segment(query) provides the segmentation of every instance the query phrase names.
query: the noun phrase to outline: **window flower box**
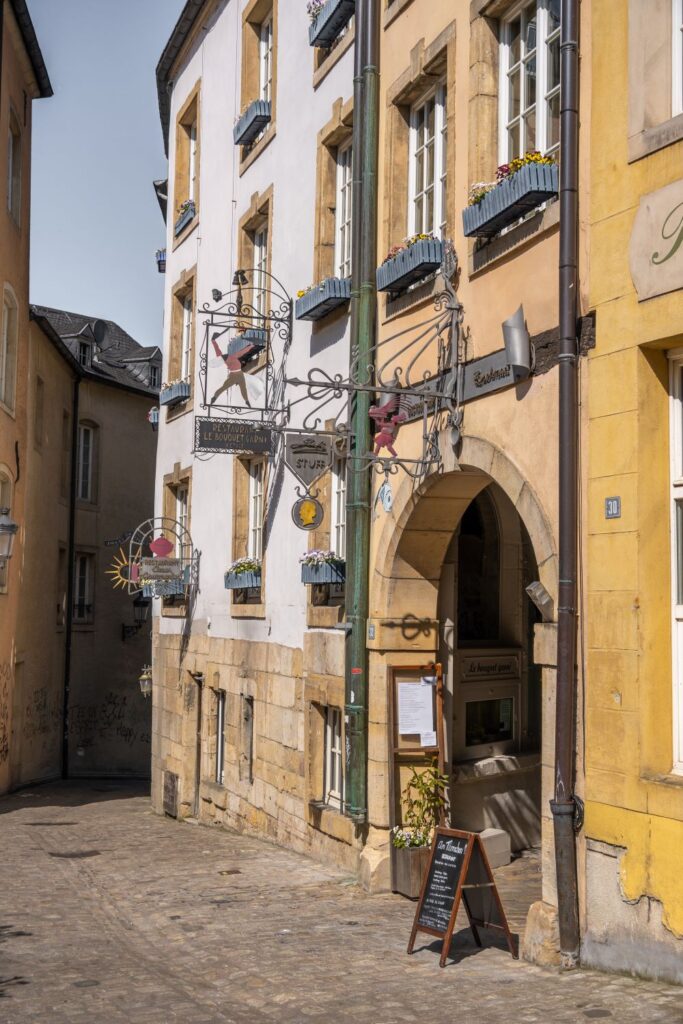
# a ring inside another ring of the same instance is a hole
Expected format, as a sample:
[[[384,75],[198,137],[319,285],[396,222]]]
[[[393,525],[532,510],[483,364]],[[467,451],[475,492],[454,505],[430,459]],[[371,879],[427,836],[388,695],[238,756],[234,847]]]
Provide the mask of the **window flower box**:
[[[323,318],[333,310],[345,304],[350,300],[351,286],[351,279],[331,277],[325,280],[320,284],[300,293],[295,304],[295,319],[300,320],[316,321]]]
[[[386,260],[376,271],[377,289],[381,291],[398,292],[404,290],[410,285],[423,279],[438,269],[442,262],[443,248],[440,239],[423,238],[415,241],[401,249],[396,255]]]
[[[309,30],[309,46],[328,48],[332,46],[341,32],[346,26],[355,12],[356,5],[355,0],[327,0],[312,21]]]
[[[159,397],[159,404],[171,407],[186,401],[190,398],[191,386],[189,381],[184,380],[182,381],[177,381],[167,385],[163,385]]]
[[[301,563],[301,574],[302,582],[306,585],[343,585],[345,582],[345,561],[331,561],[314,564]]]
[[[157,264],[158,272],[163,275],[166,271],[166,248],[157,250],[155,255]]]
[[[248,358],[250,358],[262,351],[267,346],[268,340],[268,329],[256,328],[251,327],[244,330],[237,334],[229,341],[227,351],[230,356],[236,353],[250,343],[253,347],[253,351]]]
[[[558,168],[556,164],[527,163],[514,173],[504,179],[484,194],[480,201],[469,206],[463,210],[463,223],[465,236],[490,238],[542,203],[558,195]]]
[[[233,129],[233,137],[235,145],[250,145],[271,121],[271,104],[269,100],[254,100],[237,120]]]
[[[174,225],[174,234],[176,238],[183,230],[186,226],[192,222],[196,214],[196,206],[193,200],[187,200],[181,205],[178,217]],[[165,260],[164,262],[164,272],[165,270]]]
[[[226,572],[224,578],[224,585],[226,590],[253,589],[260,589],[262,577],[260,569],[254,571],[232,572]]]

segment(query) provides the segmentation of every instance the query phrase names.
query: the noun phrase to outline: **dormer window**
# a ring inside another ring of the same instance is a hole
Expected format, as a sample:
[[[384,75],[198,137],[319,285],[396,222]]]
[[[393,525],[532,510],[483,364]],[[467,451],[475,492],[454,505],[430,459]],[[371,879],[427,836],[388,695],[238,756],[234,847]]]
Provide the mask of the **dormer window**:
[[[85,367],[91,367],[92,363],[92,344],[87,341],[79,340],[78,355],[80,364]]]
[[[161,372],[159,367],[155,365],[150,365],[149,378],[150,386],[156,388],[160,387],[161,381]]]

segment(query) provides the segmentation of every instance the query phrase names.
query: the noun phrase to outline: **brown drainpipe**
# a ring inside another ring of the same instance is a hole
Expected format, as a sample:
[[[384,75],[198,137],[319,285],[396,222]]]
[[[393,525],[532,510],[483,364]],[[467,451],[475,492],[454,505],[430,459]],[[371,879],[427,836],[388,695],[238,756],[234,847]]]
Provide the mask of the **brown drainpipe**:
[[[579,960],[580,942],[575,825],[577,807],[574,795],[576,724],[578,477],[577,441],[578,429],[577,343],[578,235],[579,63],[579,0],[562,0],[561,16],[560,215],[559,315],[560,325],[559,386],[559,571],[554,800],[550,804],[553,813],[561,961],[565,969],[576,967]]]

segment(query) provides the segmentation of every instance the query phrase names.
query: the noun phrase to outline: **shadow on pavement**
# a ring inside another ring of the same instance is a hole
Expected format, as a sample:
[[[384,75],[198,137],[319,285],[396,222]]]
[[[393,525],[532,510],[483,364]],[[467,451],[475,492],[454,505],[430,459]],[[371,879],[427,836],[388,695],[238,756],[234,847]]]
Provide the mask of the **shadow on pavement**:
[[[99,778],[62,780],[30,786],[0,797],[0,814],[11,813],[23,808],[77,807],[107,801],[149,796],[150,792],[150,780]],[[54,824],[46,820],[42,824]]]

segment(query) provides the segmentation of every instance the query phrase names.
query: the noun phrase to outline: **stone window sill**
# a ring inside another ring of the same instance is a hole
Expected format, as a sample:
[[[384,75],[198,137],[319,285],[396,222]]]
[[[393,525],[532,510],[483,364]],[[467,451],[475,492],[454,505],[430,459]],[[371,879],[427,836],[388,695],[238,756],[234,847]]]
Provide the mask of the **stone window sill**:
[[[334,809],[319,800],[310,800],[308,807],[309,823],[319,831],[349,845],[353,845],[354,835],[354,825],[350,818],[345,817],[341,812]]]
[[[333,68],[353,45],[355,38],[355,23],[350,28],[339,43],[333,47],[317,68],[314,68],[313,77],[313,87],[315,91]]]
[[[246,171],[258,158],[274,138],[276,134],[276,126],[274,120],[268,126],[264,134],[248,152],[240,157],[239,174],[241,177]],[[244,152],[244,147],[240,147],[242,155]]]
[[[412,2],[412,0],[392,0],[394,1],[386,4],[383,15],[383,28],[386,29]]]
[[[504,260],[508,259],[511,253],[517,252],[526,246],[533,244],[558,226],[560,217],[560,204],[556,200],[549,203],[544,210],[539,210],[525,218],[522,222],[511,228],[506,232],[477,247],[472,245],[468,257],[468,276],[472,278],[496,266]]]
[[[679,114],[660,125],[647,129],[628,139],[628,157],[629,163],[635,162],[683,139],[683,114]]]
[[[307,626],[310,628],[333,628],[340,623],[344,621],[345,615],[345,609],[343,604],[336,605],[316,606],[309,602],[307,610]]]
[[[683,790],[683,775],[670,773],[668,774],[646,774],[642,776],[643,780],[649,783],[661,784],[676,789]]]
[[[266,608],[265,603],[240,604],[232,603],[230,613],[233,618],[256,619],[265,619],[266,615]]]
[[[172,251],[174,251],[183,243],[199,224],[199,213],[197,212],[193,218],[173,241]]]

